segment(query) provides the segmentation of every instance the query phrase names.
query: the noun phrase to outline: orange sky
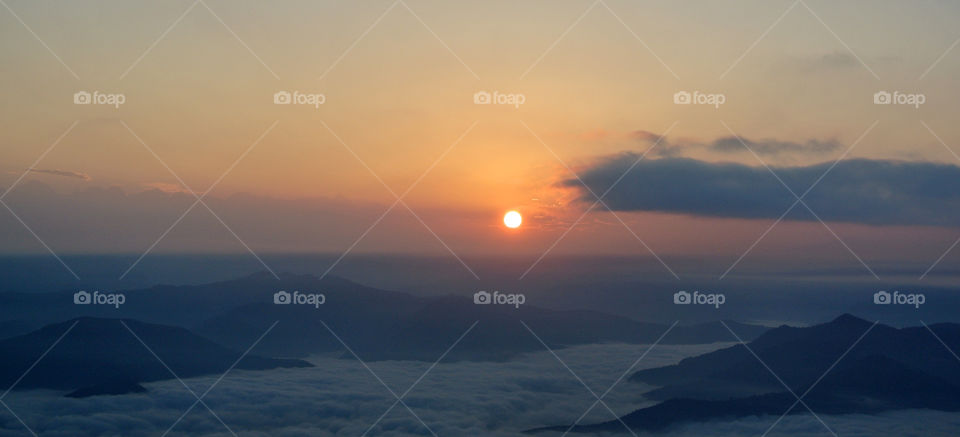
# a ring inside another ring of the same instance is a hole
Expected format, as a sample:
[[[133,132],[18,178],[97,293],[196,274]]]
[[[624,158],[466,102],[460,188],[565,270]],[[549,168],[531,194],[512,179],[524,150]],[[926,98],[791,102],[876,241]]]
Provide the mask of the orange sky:
[[[813,12],[800,6],[778,19],[793,2],[656,2],[648,4],[611,0],[605,6],[582,1],[486,2],[470,5],[425,2],[244,2],[208,1],[210,11],[189,1],[146,3],[106,1],[80,5],[12,0],[10,6],[42,43],[10,13],[0,13],[1,90],[7,97],[0,111],[0,185],[11,185],[75,121],[79,122],[35,167],[82,173],[86,179],[34,173],[23,180],[45,183],[63,195],[96,187],[119,187],[131,195],[150,188],[176,189],[182,181],[201,193],[223,176],[209,196],[222,200],[241,193],[280,199],[345,199],[356,204],[388,207],[395,199],[380,180],[398,195],[430,170],[404,200],[458,250],[543,252],[584,210],[571,192],[555,185],[607,155],[650,147],[636,132],[668,133],[670,143],[708,143],[733,132],[745,138],[803,143],[810,140],[852,143],[875,121],[880,122],[849,157],[959,163],[942,144],[960,145],[957,115],[960,92],[954,81],[960,67],[960,52],[944,54],[956,38],[956,3],[938,2],[922,11],[896,1],[808,2]],[[622,213],[637,235],[665,254],[740,252],[768,225],[769,221],[703,219],[653,213]],[[578,232],[557,251],[646,252],[613,216],[591,212]],[[817,241],[829,246],[837,241],[817,224],[785,225],[762,250],[787,250]],[[252,223],[242,233],[263,250],[341,250],[345,243],[280,244]],[[872,94],[883,89],[926,93],[928,100],[921,108],[873,106]],[[948,233],[941,229],[904,229],[904,239],[922,242],[919,258],[935,257]],[[680,90],[724,93],[727,102],[721,107],[674,105],[673,94]],[[80,90],[125,94],[122,107],[73,105],[71,96]],[[275,105],[272,96],[278,90],[325,94],[322,106]],[[523,105],[475,105],[472,97],[479,90],[524,94]],[[804,165],[836,159],[841,151],[823,155],[799,154],[770,157],[770,165]],[[422,244],[373,233],[364,250],[400,250]],[[526,232],[505,234],[498,221],[508,208],[524,211]],[[687,157],[760,165],[749,153],[717,155],[693,148]],[[873,247],[870,227],[841,225],[852,244]],[[143,239],[124,244],[103,243],[106,250],[136,251],[166,228],[161,224]],[[73,251],[98,250],[96,244],[60,236],[51,243]],[[352,220],[347,243],[379,215],[373,207],[363,219]],[[894,257],[902,247],[894,243],[876,249],[877,257]],[[444,251],[428,233],[422,250]],[[13,251],[36,249],[28,234]],[[220,250],[238,249],[229,237]],[[171,242],[166,250],[187,249]],[[410,215],[400,206],[393,214]],[[844,254],[843,247],[824,250]]]

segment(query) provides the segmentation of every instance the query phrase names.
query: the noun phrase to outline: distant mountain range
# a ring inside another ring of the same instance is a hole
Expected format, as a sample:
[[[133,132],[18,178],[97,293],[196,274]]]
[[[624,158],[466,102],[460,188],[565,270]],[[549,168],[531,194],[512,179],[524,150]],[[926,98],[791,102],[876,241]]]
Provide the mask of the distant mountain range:
[[[126,303],[118,309],[103,305],[73,305],[72,293],[0,294],[0,327],[19,333],[36,320],[54,323],[82,315],[101,317],[123,317],[154,323],[181,326],[224,346],[240,350],[244,349],[275,321],[279,321],[274,331],[257,346],[255,352],[268,356],[302,357],[324,353],[346,353],[344,346],[326,328],[331,329],[364,360],[435,360],[475,322],[479,324],[447,355],[446,360],[505,360],[524,352],[543,351],[543,346],[520,322],[526,323],[551,348],[601,342],[652,343],[668,330],[668,325],[645,323],[627,318],[589,311],[552,311],[528,303],[517,308],[505,305],[475,305],[472,291],[461,296],[419,297],[406,293],[376,289],[335,277],[320,279],[307,275],[281,275],[281,281],[268,274],[256,274],[239,279],[195,286],[157,286],[142,290],[126,290]],[[700,344],[732,340],[728,331],[717,322],[677,326],[662,340],[663,344]],[[325,294],[324,305],[275,305],[272,296],[280,290]],[[729,323],[746,339],[752,339],[766,331],[767,327]]]
[[[75,390],[67,396],[82,397],[104,394],[119,394],[145,390],[139,383],[175,378],[170,370],[181,378],[222,374],[241,357],[241,353],[198,336],[183,328],[144,323],[132,320],[123,320],[129,330],[117,319],[79,318],[74,320],[50,325],[33,332],[0,341],[0,386],[21,389],[43,388],[61,390]],[[256,355],[246,355],[234,368],[244,370],[263,370],[284,367],[310,367],[309,363],[301,360],[264,358]],[[140,341],[149,346],[149,351]],[[163,362],[154,357],[154,352]],[[52,346],[48,354],[42,355]]]
[[[950,350],[960,350],[960,324],[943,324],[899,329],[866,321],[850,315],[843,315],[828,323],[805,328],[783,326],[770,330],[744,346],[738,345],[683,360],[676,365],[638,371],[629,380],[661,386],[643,396],[664,401],[651,407],[637,410],[619,419],[635,430],[660,430],[677,424],[764,415],[780,416],[797,401],[784,384],[799,396],[810,391],[802,400],[815,412],[825,414],[875,413],[889,410],[919,408],[960,412],[960,362]],[[624,431],[620,420],[572,427],[574,432]],[[535,429],[527,432],[567,431],[568,425]],[[796,405],[791,414],[808,413],[802,405]],[[763,363],[776,373],[776,378]]]

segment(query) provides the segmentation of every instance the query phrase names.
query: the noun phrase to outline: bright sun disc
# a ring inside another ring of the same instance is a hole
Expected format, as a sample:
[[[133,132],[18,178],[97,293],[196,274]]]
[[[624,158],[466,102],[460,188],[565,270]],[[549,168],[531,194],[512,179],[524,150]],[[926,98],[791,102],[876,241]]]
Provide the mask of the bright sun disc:
[[[510,211],[505,214],[503,220],[504,224],[509,228],[517,228],[521,225],[522,221],[522,217],[520,213],[516,211]]]

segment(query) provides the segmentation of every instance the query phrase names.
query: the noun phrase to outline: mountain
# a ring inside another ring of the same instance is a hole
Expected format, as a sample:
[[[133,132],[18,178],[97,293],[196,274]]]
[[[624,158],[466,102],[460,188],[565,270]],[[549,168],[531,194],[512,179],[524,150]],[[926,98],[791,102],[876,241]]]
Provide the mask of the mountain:
[[[657,430],[681,423],[762,415],[781,415],[797,400],[790,391],[799,395],[807,393],[803,400],[814,412],[826,414],[874,413],[891,410],[920,408],[960,412],[960,362],[944,344],[954,350],[960,347],[960,324],[933,324],[929,327],[945,344],[924,327],[898,329],[869,322],[846,314],[828,323],[804,328],[781,327],[770,330],[744,346],[738,345],[683,360],[676,365],[638,371],[629,379],[662,386],[643,396],[664,401],[651,407],[637,410],[620,418],[635,430]],[[577,432],[621,431],[624,427],[618,420],[590,425],[578,425],[572,429]],[[528,432],[567,430],[569,425],[535,429]],[[789,387],[789,392],[753,354],[751,350]],[[807,413],[804,406],[796,406],[791,414]]]
[[[0,341],[0,386],[21,389],[45,388],[60,390],[76,390],[69,395],[79,397],[99,394],[115,394],[138,390],[138,383],[170,379],[174,377],[152,353],[117,319],[80,318],[66,322],[50,325],[30,333]],[[226,348],[182,328],[144,323],[133,320],[121,320],[181,378],[224,373],[241,355],[239,351]],[[285,367],[310,367],[308,362],[292,359],[277,359],[248,355],[237,364],[236,369],[249,370],[261,370]]]
[[[125,295],[126,301],[119,309],[109,305],[74,305],[73,295],[78,289],[47,293],[0,293],[0,319],[12,325],[7,327],[0,323],[0,336],[6,331],[15,335],[22,334],[49,324],[80,317],[127,318],[153,323],[189,327],[200,323],[215,314],[249,303],[268,301],[273,292],[283,289],[307,291],[320,284],[313,276],[283,274],[281,282],[265,271],[231,280],[197,285],[158,285],[141,289],[114,290],[98,289],[104,293],[120,292]],[[355,284],[331,276],[322,281],[332,287],[348,289]],[[84,290],[92,293],[97,288],[88,288]],[[26,323],[30,330],[23,331]]]
[[[445,360],[507,360],[518,354],[545,350],[543,345],[523,324],[553,349],[574,345],[610,342],[645,344],[654,343],[669,327],[591,311],[561,311],[545,309],[527,304],[517,307],[506,305],[476,305],[470,297],[415,297],[402,293],[354,289],[351,294],[324,287],[316,287],[326,292],[327,302],[319,307],[300,305],[276,305],[272,303],[257,303],[241,306],[214,317],[198,326],[197,332],[222,344],[239,347],[264,324],[279,320],[277,334],[265,339],[256,350],[269,355],[302,356],[318,353],[338,352],[348,354],[340,341],[328,331],[328,327],[364,360],[436,360],[476,322],[476,326],[446,356]],[[662,340],[662,344],[698,344],[731,341],[733,337],[717,322],[705,324],[674,327]],[[755,338],[768,328],[759,326],[734,324],[748,338]]]
[[[4,333],[2,321],[9,320],[6,335],[19,335],[44,325],[78,317],[129,318],[151,323],[185,327],[222,345],[243,350],[273,322],[279,321],[274,333],[263,340],[254,352],[265,355],[302,357],[320,353],[344,353],[346,348],[326,329],[331,329],[365,360],[407,359],[434,361],[476,321],[477,325],[447,357],[451,360],[506,360],[520,353],[544,350],[542,344],[523,327],[524,322],[552,348],[600,342],[653,343],[668,329],[668,325],[641,322],[629,318],[590,311],[561,311],[542,308],[530,302],[520,306],[474,304],[472,292],[457,296],[421,297],[402,292],[377,289],[332,276],[321,279],[308,275],[280,274],[280,281],[266,272],[232,280],[192,286],[161,285],[140,290],[123,290],[126,300],[119,308],[108,305],[74,305],[72,292],[50,293],[0,293],[0,339]],[[717,322],[696,325],[678,325],[663,340],[663,344],[689,344],[733,341],[732,336]],[[322,292],[327,300],[323,305],[274,305],[273,295],[280,290],[309,294]],[[766,331],[766,327],[731,323],[744,339],[752,339]],[[23,320],[28,320],[36,326],[25,326]]]

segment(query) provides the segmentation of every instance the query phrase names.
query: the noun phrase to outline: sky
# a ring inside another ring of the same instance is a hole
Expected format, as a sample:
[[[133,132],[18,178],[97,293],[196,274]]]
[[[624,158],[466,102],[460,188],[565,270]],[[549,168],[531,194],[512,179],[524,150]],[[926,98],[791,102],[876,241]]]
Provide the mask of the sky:
[[[960,199],[954,192],[960,164],[959,89],[954,79],[960,71],[956,2],[846,1],[653,1],[403,2],[103,1],[76,3],[12,0],[0,12],[0,90],[6,97],[0,109],[0,182],[9,211],[1,210],[2,253],[91,253],[194,252],[360,252],[486,254],[657,254],[665,257],[720,256],[733,260],[749,249],[756,258],[802,254],[824,260],[934,262],[956,241]],[[77,91],[124,95],[121,106],[73,104]],[[274,104],[277,91],[324,95],[322,105]],[[923,95],[923,104],[874,104],[875,92],[904,97]],[[678,91],[708,99],[723,95],[722,105],[676,104]],[[496,93],[523,104],[474,104],[477,91]],[[522,228],[507,231],[499,220],[511,208],[525,215]],[[596,209],[590,205],[642,157]],[[177,219],[196,201],[190,190],[207,196],[178,223]]]

